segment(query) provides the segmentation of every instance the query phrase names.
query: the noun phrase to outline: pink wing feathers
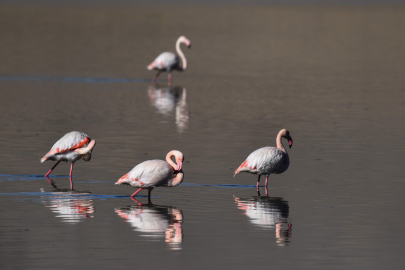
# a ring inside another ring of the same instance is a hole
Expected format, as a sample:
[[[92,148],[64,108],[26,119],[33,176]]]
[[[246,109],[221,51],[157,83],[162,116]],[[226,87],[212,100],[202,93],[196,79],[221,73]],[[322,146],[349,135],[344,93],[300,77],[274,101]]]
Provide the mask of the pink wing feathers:
[[[43,162],[50,156],[79,148],[87,145],[91,140],[87,135],[87,134],[81,132],[75,131],[73,131],[66,134],[59,140],[55,143],[51,149],[41,160],[41,162]]]

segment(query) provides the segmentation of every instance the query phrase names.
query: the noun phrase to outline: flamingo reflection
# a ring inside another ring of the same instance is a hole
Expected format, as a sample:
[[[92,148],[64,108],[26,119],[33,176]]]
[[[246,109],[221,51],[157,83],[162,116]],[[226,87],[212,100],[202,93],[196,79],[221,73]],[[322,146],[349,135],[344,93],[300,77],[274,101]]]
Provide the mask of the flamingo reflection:
[[[189,116],[188,108],[186,100],[186,88],[179,86],[173,87],[159,88],[159,89],[154,86],[149,86],[148,90],[148,94],[150,99],[151,105],[155,107],[157,111],[165,116],[170,116],[175,110],[175,122],[179,133],[182,133],[188,128]]]
[[[248,216],[250,222],[255,225],[264,229],[275,229],[276,237],[278,246],[286,246],[289,242],[289,238],[291,238],[292,226],[288,221],[289,213],[289,206],[287,201],[283,201],[283,199],[277,197],[259,196],[255,196],[248,199],[244,199],[235,197],[235,202],[237,203],[238,209],[244,210],[246,215]]]
[[[54,192],[48,193],[47,192],[47,196],[41,196],[42,200],[46,207],[50,207],[51,211],[57,214],[57,217],[61,218],[62,222],[73,223],[77,223],[83,221],[87,218],[92,217],[95,212],[92,198],[86,195],[91,193],[87,192],[69,191],[59,189],[51,179],[47,177],[48,182],[54,187]],[[44,189],[41,189],[41,192],[44,192]]]
[[[174,207],[170,206],[152,205],[154,204],[143,205],[138,202],[138,204],[114,210],[118,215],[126,220],[133,227],[135,231],[143,233],[143,235],[151,238],[164,237],[166,242],[171,250],[180,250],[183,237],[182,230],[182,226],[183,216],[182,211]],[[135,198],[134,201],[138,201]]]

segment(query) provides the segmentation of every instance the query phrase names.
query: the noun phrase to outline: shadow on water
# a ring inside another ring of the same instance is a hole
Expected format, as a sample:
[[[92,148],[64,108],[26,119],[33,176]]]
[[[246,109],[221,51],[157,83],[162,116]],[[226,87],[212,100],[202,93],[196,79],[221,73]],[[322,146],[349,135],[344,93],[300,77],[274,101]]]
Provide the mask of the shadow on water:
[[[290,241],[292,230],[292,224],[288,222],[289,214],[289,207],[288,202],[278,197],[259,196],[255,196],[247,199],[235,197],[234,198],[237,205],[238,209],[244,210],[251,223],[263,229],[275,230],[277,242],[278,246],[286,246]]]
[[[189,119],[189,113],[187,104],[186,99],[186,88],[181,86],[158,88],[158,85],[151,85],[148,89],[148,95],[150,100],[151,106],[155,107],[158,113],[162,114],[167,117],[171,116],[175,111],[175,122],[179,133],[183,133],[188,127]]]
[[[183,235],[182,228],[183,216],[182,211],[172,206],[168,206],[149,204],[143,205],[135,199],[134,200],[139,205],[132,205],[122,208],[115,209],[115,212],[133,227],[134,231],[142,233],[141,235],[146,237],[151,241],[161,238],[164,238],[166,243],[167,243],[170,250],[178,250],[182,249],[182,243]]]

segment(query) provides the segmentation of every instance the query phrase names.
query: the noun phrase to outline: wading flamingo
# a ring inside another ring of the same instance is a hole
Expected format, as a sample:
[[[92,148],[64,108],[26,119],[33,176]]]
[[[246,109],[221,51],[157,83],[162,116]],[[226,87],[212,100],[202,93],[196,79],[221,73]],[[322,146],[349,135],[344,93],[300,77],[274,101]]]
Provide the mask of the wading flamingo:
[[[143,189],[148,189],[148,201],[150,204],[150,195],[153,188],[161,186],[166,187],[173,187],[182,183],[184,176],[182,169],[182,164],[184,160],[184,156],[180,151],[172,150],[166,155],[166,161],[160,160],[149,160],[141,163],[134,167],[131,171],[120,178],[115,184],[117,185],[124,184],[139,188],[136,192],[131,195],[132,198]],[[174,155],[177,164],[171,160]]]
[[[291,148],[293,141],[288,130],[283,128],[278,134],[276,139],[277,147],[264,147],[256,150],[250,154],[247,158],[239,167],[235,172],[234,176],[241,172],[246,172],[258,175],[257,190],[259,190],[259,186],[260,180],[261,175],[266,175],[266,180],[265,184],[266,190],[266,194],[267,196],[268,177],[271,173],[278,174],[282,173],[288,169],[289,165],[289,158],[288,154],[283,145],[281,139],[282,137],[287,139],[289,143],[289,147]]]
[[[76,131],[72,131],[64,135],[61,139],[56,142],[48,153],[41,159],[41,163],[48,160],[58,161],[48,172],[45,176],[46,178],[61,161],[70,162],[71,166],[69,177],[70,177],[70,185],[72,190],[73,188],[72,176],[73,166],[74,162],[82,158],[83,160],[87,161],[91,161],[91,154],[96,142],[92,140],[84,133]]]
[[[166,71],[168,72],[168,80],[169,86],[171,83],[171,74],[172,70],[185,71],[187,68],[187,61],[183,53],[180,48],[180,43],[185,43],[189,49],[191,47],[191,43],[186,37],[182,36],[177,39],[176,45],[176,49],[178,56],[174,53],[170,52],[164,52],[159,55],[152,63],[148,65],[147,70],[158,70],[158,72],[153,79],[153,82],[157,82],[156,81],[161,72]],[[182,61],[182,65],[180,65],[179,56]]]

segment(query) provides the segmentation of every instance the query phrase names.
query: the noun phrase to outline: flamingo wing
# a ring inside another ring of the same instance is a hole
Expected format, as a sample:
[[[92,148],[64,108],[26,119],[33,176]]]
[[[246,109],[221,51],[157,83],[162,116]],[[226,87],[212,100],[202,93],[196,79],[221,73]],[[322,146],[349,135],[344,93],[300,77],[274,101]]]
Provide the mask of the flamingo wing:
[[[87,134],[80,132],[76,131],[73,131],[66,134],[59,140],[55,143],[51,149],[41,160],[41,162],[43,162],[50,156],[79,148],[87,145],[91,140],[87,135]]]
[[[235,172],[235,175],[240,172],[247,172],[260,174],[269,174],[277,171],[283,166],[284,162],[284,157],[282,151],[274,147],[264,147],[259,149],[258,149],[251,153],[248,157],[239,167]]]
[[[172,169],[170,165],[166,162],[161,160],[148,160],[150,161],[145,161],[141,163],[136,166],[128,173],[119,179],[116,184],[129,184],[132,186],[143,188],[154,187],[159,186],[172,175]]]
[[[179,59],[177,55],[171,52],[165,52],[161,54],[148,66],[149,71],[150,70],[154,69],[163,70],[172,70],[175,66],[179,64]]]

